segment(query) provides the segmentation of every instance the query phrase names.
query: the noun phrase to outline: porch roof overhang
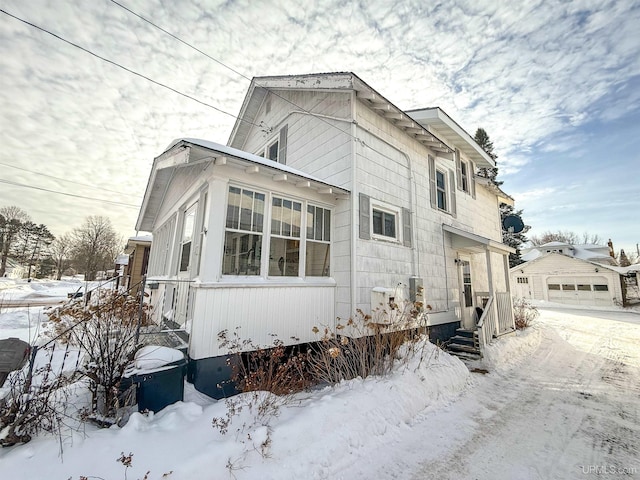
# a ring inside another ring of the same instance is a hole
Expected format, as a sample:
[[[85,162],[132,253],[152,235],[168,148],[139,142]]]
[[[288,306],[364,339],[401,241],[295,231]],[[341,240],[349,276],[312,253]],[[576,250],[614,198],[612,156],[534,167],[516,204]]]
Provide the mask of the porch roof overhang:
[[[495,162],[477,143],[463,128],[439,107],[422,108],[406,112],[418,123],[428,129],[432,127],[438,132],[443,140],[451,145],[455,145],[470,159],[479,167],[488,168],[496,166]]]
[[[180,168],[202,165],[203,169],[212,164],[218,166],[229,166],[244,170],[248,174],[258,174],[270,176],[274,181],[292,183],[298,187],[314,190],[321,194],[332,195],[336,197],[348,196],[350,191],[342,187],[334,185],[298,170],[250,153],[227,146],[200,139],[187,138],[177,140],[171,143],[165,152],[155,158],[139,214],[136,224],[136,230],[149,232],[153,230],[156,217],[162,205],[166,191],[170,184],[175,171]]]
[[[516,252],[516,250],[504,244],[461,229],[450,225],[443,224],[442,226],[443,230],[451,235],[451,243],[454,248],[465,250],[476,253],[480,253],[488,251],[494,252],[503,255]]]

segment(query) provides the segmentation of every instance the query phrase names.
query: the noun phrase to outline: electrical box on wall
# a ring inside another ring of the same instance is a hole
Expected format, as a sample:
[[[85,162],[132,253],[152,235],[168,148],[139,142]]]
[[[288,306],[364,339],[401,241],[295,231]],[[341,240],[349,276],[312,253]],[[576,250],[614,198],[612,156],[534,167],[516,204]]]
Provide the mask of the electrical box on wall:
[[[397,320],[398,313],[403,307],[405,294],[401,288],[374,287],[371,291],[371,305],[372,319],[373,323],[391,323]]]
[[[424,296],[423,279],[418,277],[410,277],[409,282],[409,298],[412,303],[420,302],[424,302]]]

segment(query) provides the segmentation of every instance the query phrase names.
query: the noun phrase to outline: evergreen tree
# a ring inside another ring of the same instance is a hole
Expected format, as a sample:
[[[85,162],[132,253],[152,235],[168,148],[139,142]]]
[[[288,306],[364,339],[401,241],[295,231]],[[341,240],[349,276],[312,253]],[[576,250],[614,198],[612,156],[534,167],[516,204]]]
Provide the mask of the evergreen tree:
[[[494,146],[487,133],[483,128],[477,128],[474,139],[479,146],[489,155],[489,157],[495,161],[499,157],[494,152]],[[478,169],[477,176],[478,176],[490,179],[494,184],[499,186],[504,182],[500,181],[497,181],[496,178],[498,174],[498,166],[489,168],[482,167]]]
[[[631,265],[631,263],[626,254],[624,250],[625,249],[621,249],[618,258],[618,262],[621,267],[626,267]]]
[[[518,233],[507,231],[503,229],[503,243],[508,246],[516,249],[516,253],[509,253],[509,265],[511,268],[524,262],[521,258],[521,250],[523,246],[528,240],[524,234],[532,228],[528,225],[525,225],[523,231]],[[513,206],[502,203],[500,207],[501,220],[504,220],[505,217],[509,215],[516,215],[522,217],[523,209],[515,211]]]

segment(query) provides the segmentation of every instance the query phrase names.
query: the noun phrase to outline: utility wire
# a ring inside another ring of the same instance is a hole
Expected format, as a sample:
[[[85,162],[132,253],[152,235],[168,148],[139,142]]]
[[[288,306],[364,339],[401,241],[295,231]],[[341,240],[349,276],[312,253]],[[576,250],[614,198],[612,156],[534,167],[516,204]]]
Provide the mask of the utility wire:
[[[109,0],[114,4],[125,10],[145,22],[181,43],[206,57],[211,60],[250,82],[253,80],[250,77],[217,59],[165,29],[150,20],[139,14],[115,0]],[[284,97],[269,88],[254,81],[256,87],[264,90],[270,93],[306,113],[313,115],[312,112]],[[321,117],[316,117],[321,121],[334,128],[344,133],[357,140],[350,132],[343,130]],[[235,117],[241,120],[239,117]],[[259,126],[255,124],[253,126]]]
[[[158,25],[115,0],[110,0],[111,2],[174,39],[234,73],[239,76],[251,82],[253,80],[246,75],[221,61],[215,58],[198,48]],[[256,87],[265,90],[275,96],[295,107],[301,111],[313,116],[322,122],[350,137],[355,140],[364,147],[390,160],[394,159],[368,144],[347,130],[342,129],[320,116],[314,116],[313,112],[280,95],[280,94],[273,90],[254,81]],[[247,120],[256,127],[257,125]],[[235,117],[241,120],[239,117]]]
[[[121,206],[131,207],[136,208],[140,208],[140,205],[136,205],[104,199],[93,197],[86,196],[64,192],[52,190],[41,187],[34,186],[11,181],[10,180],[0,179],[0,183],[15,186],[33,189],[57,194],[64,195],[76,198],[80,198],[89,200],[98,201],[105,203]]]
[[[122,195],[131,195],[126,193],[112,190],[96,186],[73,181],[64,178],[58,177],[35,171],[27,169],[13,165],[0,162],[0,165],[9,167],[30,173],[34,174],[39,175],[53,179],[91,188],[100,190],[106,192],[114,193]]]
[[[215,106],[200,100],[192,96],[179,91],[174,88],[159,82],[153,79],[135,71],[116,62],[91,51],[52,32],[46,29],[12,14],[0,8],[0,12],[17,20],[52,36],[91,55],[99,59],[159,86],[198,103],[205,106],[213,109],[219,112],[250,124],[257,127],[261,127],[261,126],[232,114]]]

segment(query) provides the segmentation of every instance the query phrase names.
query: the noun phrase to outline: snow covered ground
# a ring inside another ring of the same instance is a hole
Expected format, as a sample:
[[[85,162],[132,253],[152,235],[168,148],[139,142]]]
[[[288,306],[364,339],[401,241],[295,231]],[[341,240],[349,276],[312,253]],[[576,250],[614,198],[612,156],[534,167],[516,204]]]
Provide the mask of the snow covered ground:
[[[142,479],[149,470],[149,479],[362,479],[462,479],[556,479],[587,478],[607,474],[606,478],[640,478],[640,314],[622,311],[567,310],[555,307],[541,310],[541,319],[531,328],[493,344],[484,360],[467,366],[489,370],[487,374],[471,373],[462,362],[428,344],[424,363],[402,367],[389,378],[346,381],[339,386],[299,395],[280,408],[278,415],[256,424],[246,406],[234,419],[225,435],[212,426],[212,418],[225,418],[227,409],[224,401],[214,401],[196,392],[187,383],[185,400],[156,414],[133,414],[126,426],[101,430],[87,425],[83,432],[64,436],[61,453],[59,438],[37,438],[25,445],[0,450],[0,478],[25,479],[100,477],[106,480],[125,479],[125,467],[115,460],[123,454],[134,453],[126,479]],[[12,328],[2,320],[13,313],[0,314],[0,337],[10,336]]]

